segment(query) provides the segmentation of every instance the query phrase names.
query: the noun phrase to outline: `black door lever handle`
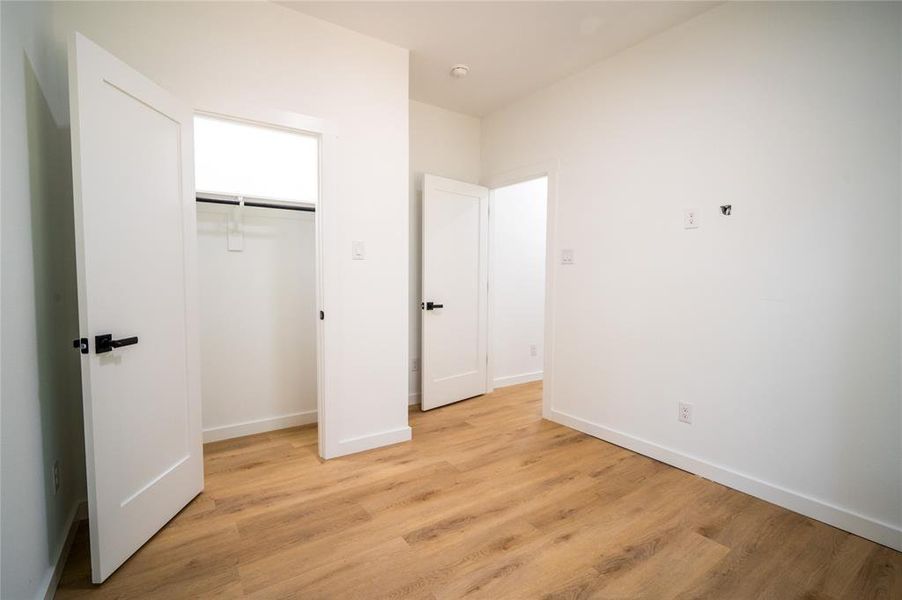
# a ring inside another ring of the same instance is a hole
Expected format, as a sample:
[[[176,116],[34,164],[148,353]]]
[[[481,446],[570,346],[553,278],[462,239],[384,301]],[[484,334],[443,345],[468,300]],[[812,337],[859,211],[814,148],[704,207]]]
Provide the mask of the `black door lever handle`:
[[[421,308],[423,308],[428,311],[440,308],[443,308],[443,304],[437,303],[435,303],[431,301],[428,302],[422,303],[421,304]]]
[[[138,342],[138,337],[136,336],[114,340],[110,334],[101,335],[95,336],[95,352],[99,354],[108,352],[116,348],[137,344]]]

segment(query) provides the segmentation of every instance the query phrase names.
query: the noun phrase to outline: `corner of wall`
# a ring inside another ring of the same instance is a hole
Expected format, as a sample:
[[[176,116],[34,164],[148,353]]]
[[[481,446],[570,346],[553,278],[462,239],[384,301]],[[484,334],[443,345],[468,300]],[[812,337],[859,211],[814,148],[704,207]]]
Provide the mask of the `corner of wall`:
[[[3,453],[22,459],[2,462],[3,521],[2,534],[2,597],[44,597],[63,556],[75,516],[86,494],[85,486],[79,358],[67,343],[78,333],[75,279],[70,143],[66,115],[66,77],[58,66],[67,64],[52,36],[53,6],[49,3],[2,3],[3,53],[2,87],[3,93],[2,129],[3,175],[2,253],[5,258],[2,271]],[[54,491],[54,470],[58,464],[58,491]]]

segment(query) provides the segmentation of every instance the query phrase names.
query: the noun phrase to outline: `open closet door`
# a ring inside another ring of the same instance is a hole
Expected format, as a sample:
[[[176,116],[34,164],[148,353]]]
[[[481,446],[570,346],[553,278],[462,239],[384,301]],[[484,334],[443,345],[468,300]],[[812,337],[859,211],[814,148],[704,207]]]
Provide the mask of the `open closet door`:
[[[488,189],[481,186],[425,174],[423,187],[422,330],[422,369],[423,383],[421,407],[426,410],[485,393],[487,389],[488,219]]]
[[[203,476],[196,293],[192,111],[174,97],[78,33],[68,48],[80,340],[86,451],[87,485],[93,582],[101,583],[203,489]]]

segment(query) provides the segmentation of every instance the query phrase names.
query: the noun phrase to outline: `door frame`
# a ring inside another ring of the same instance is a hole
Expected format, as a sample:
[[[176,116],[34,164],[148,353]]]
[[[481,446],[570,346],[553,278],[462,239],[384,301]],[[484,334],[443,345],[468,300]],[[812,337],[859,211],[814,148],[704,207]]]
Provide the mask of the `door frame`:
[[[325,237],[334,230],[330,223],[332,215],[328,208],[333,199],[337,197],[336,164],[338,137],[326,121],[315,117],[287,111],[261,109],[216,101],[194,108],[194,114],[269,128],[282,129],[316,137],[318,141],[318,189],[315,216],[315,292],[317,311],[326,312],[327,298],[324,275],[327,263]],[[326,377],[326,320],[317,318],[316,338],[317,378],[317,423],[319,456],[326,459],[336,456],[339,444],[338,433],[338,423],[328,417],[339,412],[332,409]]]
[[[494,391],[494,355],[493,332],[495,306],[494,301],[494,242],[492,234],[494,226],[493,198],[496,189],[540,178],[547,176],[545,259],[545,296],[544,315],[542,416],[547,419],[551,415],[553,394],[554,336],[555,329],[553,308],[556,273],[556,220],[559,161],[554,158],[541,162],[496,173],[482,178],[482,185],[489,188],[489,249],[488,280],[489,284],[488,297],[488,364],[486,385],[488,392]]]

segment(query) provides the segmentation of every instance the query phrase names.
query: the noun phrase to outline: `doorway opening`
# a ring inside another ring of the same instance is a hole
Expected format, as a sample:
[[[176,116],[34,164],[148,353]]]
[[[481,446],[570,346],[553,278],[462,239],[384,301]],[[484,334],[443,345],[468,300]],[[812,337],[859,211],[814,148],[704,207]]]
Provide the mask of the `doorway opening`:
[[[543,176],[491,189],[490,198],[490,239],[489,304],[491,308],[489,338],[489,389],[543,380],[546,277],[546,245],[548,177]]]
[[[493,189],[429,174],[424,175],[423,186],[421,323],[422,327],[422,410],[428,410],[484,394],[500,387],[544,379],[547,284],[546,280],[549,191],[549,174],[545,172],[500,182]]]
[[[195,184],[197,196],[197,244],[203,439],[206,443],[316,423],[318,411],[318,240],[317,211],[320,201],[320,138],[313,133],[267,124],[200,114],[194,117],[195,143]]]

